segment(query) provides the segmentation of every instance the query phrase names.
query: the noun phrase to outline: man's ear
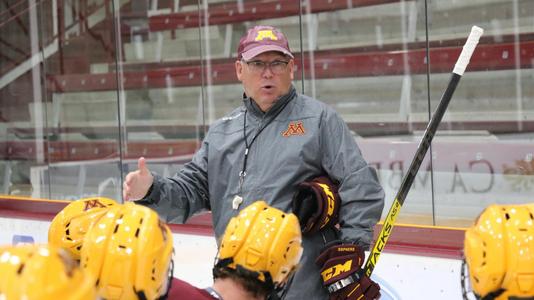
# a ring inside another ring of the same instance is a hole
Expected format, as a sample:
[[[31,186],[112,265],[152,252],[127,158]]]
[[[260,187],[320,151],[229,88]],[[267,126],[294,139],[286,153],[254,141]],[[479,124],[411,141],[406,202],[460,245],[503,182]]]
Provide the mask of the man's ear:
[[[241,62],[242,61],[237,60],[235,63],[235,68],[237,77],[239,81],[242,81],[243,71],[243,66]]]
[[[288,64],[289,69],[290,73],[290,76],[291,80],[295,80],[294,79],[295,66],[294,59],[290,59],[289,63]]]

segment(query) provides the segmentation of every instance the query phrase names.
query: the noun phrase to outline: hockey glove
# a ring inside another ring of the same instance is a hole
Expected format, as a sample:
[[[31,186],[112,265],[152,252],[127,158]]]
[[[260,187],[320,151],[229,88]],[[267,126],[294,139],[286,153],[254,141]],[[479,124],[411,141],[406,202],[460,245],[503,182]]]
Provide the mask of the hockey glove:
[[[363,274],[361,267],[365,259],[365,255],[362,249],[356,245],[338,242],[328,244],[316,260],[316,265],[320,267],[323,284],[330,294],[330,300],[372,300],[380,298],[380,289],[379,285]]]
[[[335,226],[338,222],[338,216],[340,203],[340,199],[338,193],[338,188],[327,176],[321,176],[305,182],[301,183],[297,186],[297,190],[293,197],[293,211],[298,217],[302,230],[302,234],[311,234],[317,232],[327,226]]]

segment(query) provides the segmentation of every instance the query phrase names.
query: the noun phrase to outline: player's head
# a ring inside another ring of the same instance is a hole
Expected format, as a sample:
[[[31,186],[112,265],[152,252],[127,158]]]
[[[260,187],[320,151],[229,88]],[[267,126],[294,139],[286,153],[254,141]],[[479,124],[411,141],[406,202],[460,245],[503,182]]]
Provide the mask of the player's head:
[[[106,212],[108,208],[117,204],[115,201],[104,197],[95,197],[77,200],[70,203],[54,217],[49,228],[48,239],[48,243],[67,249],[75,259],[79,260],[83,239],[89,228]]]
[[[270,294],[273,290],[284,286],[290,275],[294,272],[302,254],[301,237],[301,232],[298,219],[294,214],[289,214],[268,205],[263,201],[256,201],[241,211],[238,216],[231,219],[222,238],[216,263],[213,271],[215,279],[229,277],[241,279],[240,284],[255,296]]]
[[[157,213],[148,208],[130,202],[125,204],[112,207],[90,229],[86,235],[81,253],[80,266],[86,271],[93,275],[100,295],[107,300],[120,299],[156,299],[166,296],[170,285],[172,274],[172,261],[173,245],[172,234],[169,228],[159,220]]]
[[[50,245],[40,245],[24,244],[24,245],[0,247],[0,299],[21,299],[44,300],[56,299],[75,300],[96,300],[97,296],[93,282],[89,276],[81,271],[77,264],[66,250]]]
[[[478,218],[474,226],[468,229],[465,235],[464,252],[469,274],[469,281],[473,290],[478,296],[483,297],[490,295],[492,299],[507,299],[512,296],[517,297],[534,296],[534,204],[528,205],[492,205],[485,209]]]

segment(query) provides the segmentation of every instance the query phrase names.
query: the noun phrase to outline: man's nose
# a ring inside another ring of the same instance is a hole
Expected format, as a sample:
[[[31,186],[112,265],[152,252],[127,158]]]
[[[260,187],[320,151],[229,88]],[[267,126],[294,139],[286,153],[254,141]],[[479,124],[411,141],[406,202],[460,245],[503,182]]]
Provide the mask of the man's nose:
[[[262,72],[262,76],[265,77],[269,78],[273,76],[274,74],[271,69],[271,65],[267,64],[266,65]]]

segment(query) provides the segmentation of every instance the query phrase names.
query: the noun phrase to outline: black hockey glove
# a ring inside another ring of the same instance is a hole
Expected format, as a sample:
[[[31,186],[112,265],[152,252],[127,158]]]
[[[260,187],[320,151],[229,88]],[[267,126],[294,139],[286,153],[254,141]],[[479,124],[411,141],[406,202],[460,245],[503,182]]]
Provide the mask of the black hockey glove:
[[[311,234],[317,232],[327,226],[333,226],[338,223],[340,200],[338,193],[338,188],[327,176],[322,176],[299,184],[296,193],[294,194],[292,203],[293,211],[298,218],[302,229],[302,234]]]
[[[327,289],[330,295],[329,300],[372,300],[380,298],[380,286],[368,277],[364,275],[361,267],[364,261],[365,257],[364,251],[357,245],[348,243],[343,243],[339,240],[331,243],[327,244],[315,262],[320,268],[324,287]]]

